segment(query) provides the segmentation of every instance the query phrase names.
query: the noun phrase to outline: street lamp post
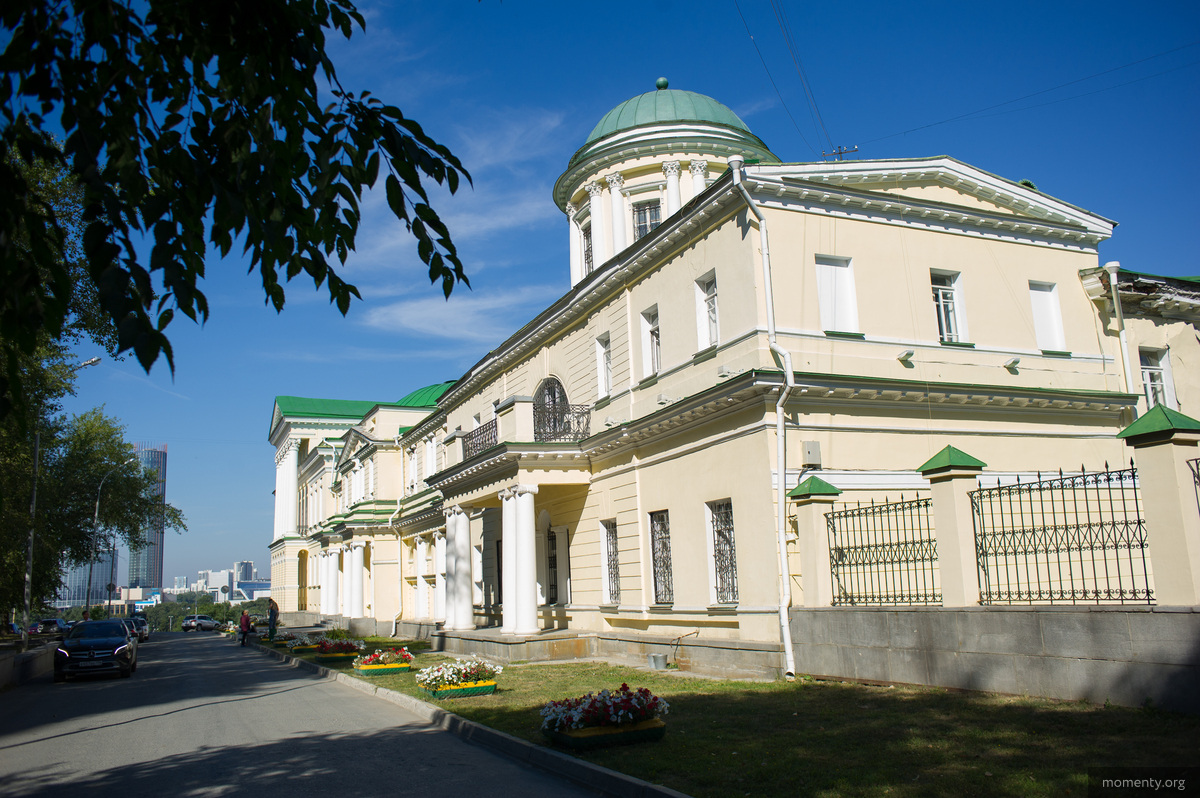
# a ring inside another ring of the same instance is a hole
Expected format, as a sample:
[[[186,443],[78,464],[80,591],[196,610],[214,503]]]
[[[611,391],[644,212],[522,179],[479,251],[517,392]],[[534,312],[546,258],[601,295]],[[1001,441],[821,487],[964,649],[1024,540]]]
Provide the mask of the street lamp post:
[[[136,460],[136,457],[131,457],[105,474],[100,483],[97,493],[97,497],[95,505],[93,528],[93,543],[99,530],[98,521],[98,516],[103,485],[107,478],[117,471]],[[95,562],[94,553],[89,563],[89,570],[87,586],[85,593],[85,617],[90,616],[90,604],[93,574]]]
[[[41,407],[39,402],[37,410],[33,415],[34,433],[33,479],[30,508],[30,526],[26,564],[24,591],[24,607],[22,637],[22,651],[28,650],[31,616],[32,582],[35,533],[36,504],[40,457],[40,431],[39,424]],[[84,368],[100,362],[100,357],[93,357],[71,368],[69,372],[74,373]]]

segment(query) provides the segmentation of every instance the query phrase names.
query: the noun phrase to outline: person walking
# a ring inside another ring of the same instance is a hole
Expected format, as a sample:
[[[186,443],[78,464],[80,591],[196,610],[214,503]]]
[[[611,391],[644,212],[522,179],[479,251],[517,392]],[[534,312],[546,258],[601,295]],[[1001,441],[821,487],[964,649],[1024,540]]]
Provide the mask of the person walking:
[[[270,597],[268,608],[268,639],[274,641],[279,614],[279,605]]]
[[[252,627],[252,622],[247,610],[243,609],[242,613],[239,620],[239,626],[241,634],[241,646],[245,647],[247,638]]]

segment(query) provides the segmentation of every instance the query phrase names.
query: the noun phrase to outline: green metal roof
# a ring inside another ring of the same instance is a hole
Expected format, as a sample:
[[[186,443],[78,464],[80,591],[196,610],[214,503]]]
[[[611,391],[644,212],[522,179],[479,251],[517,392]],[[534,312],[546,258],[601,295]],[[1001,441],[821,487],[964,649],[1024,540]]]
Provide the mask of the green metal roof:
[[[948,445],[931,458],[924,464],[918,467],[916,471],[926,474],[932,471],[953,468],[983,468],[987,464],[952,446]]]
[[[690,121],[711,123],[751,132],[744,122],[728,107],[710,97],[690,91],[668,89],[666,78],[659,78],[657,84],[659,88],[632,98],[614,107],[600,120],[586,140],[585,145],[617,132],[641,126],[672,122]]]
[[[791,491],[786,495],[790,498],[798,499],[816,495],[839,495],[843,492],[834,486],[817,477],[813,476],[805,480],[799,484]]]
[[[360,419],[373,407],[382,403],[373,401],[321,399],[287,396],[276,396],[275,402],[283,416],[338,418],[351,418]]]
[[[427,386],[413,391],[396,402],[399,405],[409,407],[436,407],[438,401],[457,381],[448,381],[441,383]]]
[[[1169,409],[1162,405],[1157,405],[1115,436],[1121,439],[1126,439],[1149,434],[1162,435],[1177,432],[1200,433],[1200,421],[1179,412]]]

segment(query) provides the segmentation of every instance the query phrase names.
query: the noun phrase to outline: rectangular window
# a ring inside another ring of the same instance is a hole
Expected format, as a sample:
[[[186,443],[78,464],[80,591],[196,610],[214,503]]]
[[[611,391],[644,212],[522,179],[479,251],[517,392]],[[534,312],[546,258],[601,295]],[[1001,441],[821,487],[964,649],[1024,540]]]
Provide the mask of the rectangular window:
[[[1139,349],[1139,353],[1143,386],[1148,409],[1160,404],[1175,410],[1173,383],[1169,371],[1169,362],[1166,350],[1146,349]]]
[[[610,338],[609,334],[605,333],[596,339],[596,354],[598,398],[605,398],[611,394],[612,384],[612,371]]]
[[[620,586],[620,574],[617,532],[617,527],[615,519],[601,521],[603,531],[606,569],[605,580],[605,604],[619,604],[621,599]]]
[[[585,275],[590,274],[593,270],[593,256],[591,226],[582,227],[583,239],[583,270]]]
[[[660,223],[660,204],[658,200],[633,204],[634,224],[634,240],[640,239],[657,227]]]
[[[650,513],[652,559],[654,584],[655,603],[660,604],[673,603],[672,563],[668,511],[664,510]]]
[[[938,272],[931,272],[932,297],[936,312],[940,342],[959,342],[967,340],[961,317],[959,295],[959,277],[958,273]]]
[[[816,260],[816,279],[822,329],[827,331],[850,332],[859,332],[854,278],[850,259],[818,256]]]
[[[1046,351],[1064,351],[1066,347],[1065,342],[1059,300],[1055,284],[1030,281],[1029,286],[1036,341],[1039,348]]]
[[[547,604],[558,604],[558,564],[557,535],[554,529],[549,529],[546,535],[547,573]]]
[[[643,379],[658,374],[661,364],[661,343],[658,308],[655,306],[642,313]]]
[[[702,278],[695,283],[696,289],[696,301],[698,350],[702,350],[715,345],[719,342],[719,332],[717,302],[717,289],[715,275],[711,274]]]
[[[712,558],[714,592],[717,603],[737,603],[738,597],[733,517],[731,500],[725,499],[707,503],[707,512]]]

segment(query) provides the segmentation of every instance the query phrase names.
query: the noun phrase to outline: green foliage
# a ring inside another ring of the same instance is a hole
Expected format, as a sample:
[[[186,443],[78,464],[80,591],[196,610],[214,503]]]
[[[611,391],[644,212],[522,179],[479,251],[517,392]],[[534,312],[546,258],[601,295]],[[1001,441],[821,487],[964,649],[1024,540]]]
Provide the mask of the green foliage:
[[[61,355],[52,346],[43,361],[29,363],[39,400],[31,428],[24,428],[13,415],[0,420],[0,497],[30,497],[33,491],[35,432],[38,455],[37,503],[34,524],[32,607],[55,597],[66,568],[96,559],[117,543],[136,549],[144,545],[143,529],[154,514],[162,514],[165,528],[184,530],[183,514],[156,496],[156,475],[143,472],[124,439],[124,428],[98,409],[70,418],[58,414],[55,399],[69,390],[70,370],[64,370]],[[24,605],[24,584],[30,525],[28,502],[7,500],[0,503],[0,607],[19,607]],[[101,499],[96,517],[97,494]]]
[[[9,0],[0,13],[6,44],[0,63],[0,347],[5,357],[32,353],[46,335],[56,340],[64,333],[74,296],[70,264],[87,262],[87,283],[96,289],[101,311],[116,326],[118,351],[132,351],[147,371],[161,354],[175,368],[166,329],[177,312],[203,323],[210,311],[200,287],[209,243],[224,257],[239,245],[260,278],[267,301],[278,311],[284,307],[284,282],[306,274],[344,315],[359,292],[336,272],[356,243],[362,194],[383,175],[389,207],[416,240],[417,253],[447,296],[466,275],[448,231],[430,204],[423,181],[430,180],[454,192],[469,175],[455,156],[397,108],[343,88],[325,51],[327,31],[347,37],[365,22],[350,0],[261,0],[253,3],[54,0]],[[63,213],[16,161],[47,163],[72,174],[81,190],[78,217]],[[1,378],[0,399],[16,397],[23,384],[11,369]],[[67,135],[60,150],[43,132],[56,121]]]

